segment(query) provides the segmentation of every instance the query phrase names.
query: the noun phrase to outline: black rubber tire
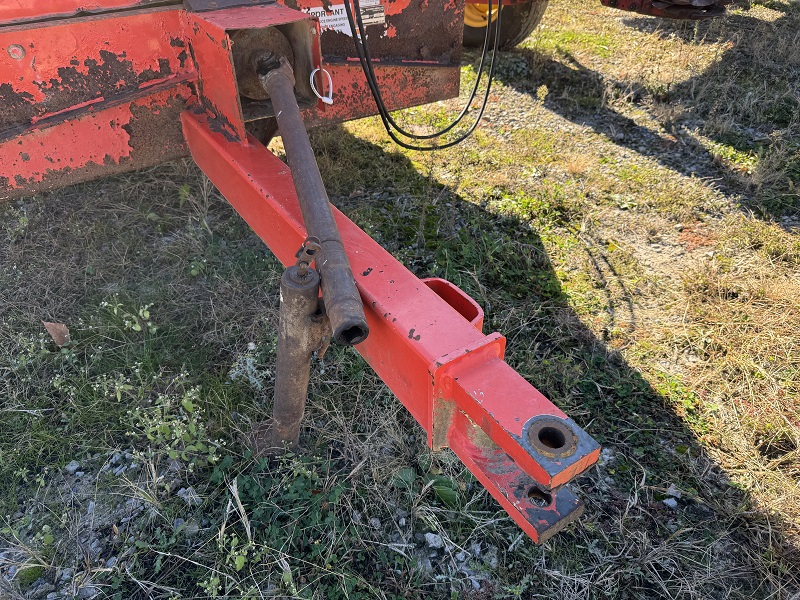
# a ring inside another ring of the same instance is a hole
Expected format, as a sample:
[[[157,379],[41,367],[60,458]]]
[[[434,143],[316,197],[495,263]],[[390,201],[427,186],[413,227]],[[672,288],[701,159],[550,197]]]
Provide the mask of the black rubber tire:
[[[531,0],[527,2],[504,6],[502,14],[502,21],[499,44],[500,50],[506,50],[514,47],[526,39],[541,21],[548,4],[548,0]],[[465,25],[464,30],[463,43],[464,47],[483,47],[487,27],[473,27]],[[491,24],[490,43],[494,41],[493,35],[496,29],[495,22]]]

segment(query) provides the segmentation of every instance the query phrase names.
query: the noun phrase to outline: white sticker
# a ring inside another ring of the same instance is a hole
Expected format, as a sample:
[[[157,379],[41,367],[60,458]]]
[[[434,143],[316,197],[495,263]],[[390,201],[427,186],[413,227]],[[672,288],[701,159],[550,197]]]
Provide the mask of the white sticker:
[[[331,11],[327,11],[322,7],[317,7],[303,10],[312,16],[318,18],[322,30],[334,30],[353,37],[349,24],[344,4],[330,4]],[[362,0],[360,3],[362,20],[365,27],[376,24],[385,25],[385,14],[383,5],[377,0]]]

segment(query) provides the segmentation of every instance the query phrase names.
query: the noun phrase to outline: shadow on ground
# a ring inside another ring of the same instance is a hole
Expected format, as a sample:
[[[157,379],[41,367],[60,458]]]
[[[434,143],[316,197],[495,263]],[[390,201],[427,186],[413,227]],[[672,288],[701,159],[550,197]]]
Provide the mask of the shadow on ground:
[[[771,61],[768,54],[780,43],[793,44],[790,39],[800,26],[800,10],[783,8],[786,12],[770,24],[744,14],[728,15],[724,21],[689,23],[647,18],[632,18],[625,21],[628,26],[666,38],[674,36],[699,46],[728,40],[730,47],[706,71],[685,81],[665,84],[658,89],[645,89],[642,85],[609,80],[565,52],[559,62],[529,48],[514,49],[501,58],[498,78],[518,91],[535,95],[540,86],[547,86],[544,107],[577,124],[587,126],[616,144],[653,160],[684,175],[700,177],[724,193],[741,197],[744,208],[755,211],[765,218],[777,218],[800,210],[796,189],[800,182],[800,149],[796,139],[800,109],[800,98],[791,90],[800,88],[800,66],[792,55]],[[613,108],[605,100],[609,93],[646,108],[645,100],[660,107],[662,133],[637,123]],[[691,130],[696,128],[716,142],[749,156],[767,157],[751,171],[704,147],[694,138],[681,134],[683,124]],[[504,69],[502,63],[520,59],[526,62],[525,76],[518,68]],[[776,86],[787,93],[771,96],[764,91]],[[712,120],[716,122],[709,132],[706,123]]]
[[[779,573],[767,574],[760,559],[768,548],[797,566],[800,562],[796,549],[778,536],[770,539],[765,515],[759,515],[746,494],[728,484],[725,474],[707,458],[687,422],[675,414],[680,408],[660,394],[614,350],[588,328],[571,307],[537,229],[528,222],[495,214],[489,207],[472,204],[426,178],[401,154],[389,153],[340,129],[316,134],[315,148],[329,166],[347,162],[350,173],[367,172],[370,165],[383,165],[380,181],[339,180],[331,200],[421,277],[443,277],[460,286],[486,309],[486,332],[498,330],[508,337],[508,362],[598,440],[605,449],[601,466],[580,480],[581,493],[587,504],[587,515],[582,524],[555,538],[540,560],[560,572],[573,590],[582,589],[586,595],[622,598],[665,596],[757,598],[785,592]],[[587,263],[594,265],[598,293],[606,295],[602,312],[611,311],[612,326],[635,327],[632,302],[604,256],[602,246],[586,247]],[[545,567],[524,564],[518,576],[531,568],[541,583],[548,584]],[[604,122],[622,124],[624,118],[608,110]],[[572,215],[554,214],[552,226],[557,229]],[[618,569],[612,585],[599,572]],[[680,489],[680,498],[670,497],[671,489]],[[698,578],[698,564],[708,571]],[[564,84],[557,75],[552,84]]]

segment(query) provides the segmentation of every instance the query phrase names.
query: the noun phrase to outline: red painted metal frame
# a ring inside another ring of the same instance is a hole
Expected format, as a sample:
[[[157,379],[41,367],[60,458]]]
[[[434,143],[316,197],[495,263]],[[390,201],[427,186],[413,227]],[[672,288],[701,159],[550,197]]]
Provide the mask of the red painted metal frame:
[[[183,110],[201,105],[217,116],[217,127],[244,141],[244,122],[231,61],[231,43],[226,31],[238,28],[259,28],[295,20],[314,21],[305,13],[275,4],[193,14],[175,5],[0,26],[0,199],[15,197],[115,173],[151,166],[187,154],[178,117]],[[396,90],[388,95],[390,109],[409,107],[458,95],[459,67],[449,61],[411,61],[402,64],[376,63],[376,75],[383,90]],[[309,126],[338,122],[375,114],[376,108],[358,61],[339,60],[325,66],[334,78],[334,105],[323,109],[322,104],[305,112]],[[0,20],[13,14],[44,18],[67,7],[93,9],[140,6],[142,2],[65,0],[47,5],[29,0],[18,0],[0,8]],[[387,11],[401,18],[405,0],[385,0]],[[322,58],[316,49],[315,63]]]
[[[0,48],[12,49],[0,61],[0,198],[163,162],[191,151],[192,157],[284,264],[292,264],[306,233],[289,168],[247,133],[232,60],[231,29],[268,27],[289,22],[307,23],[335,48],[346,48],[347,35],[329,31],[324,36],[307,14],[278,5],[242,7],[196,14],[168,7],[0,27]],[[481,309],[461,291],[443,280],[422,282],[341,213],[334,212],[365,308],[371,335],[357,349],[427,432],[429,444],[435,448],[450,447],[534,541],[543,541],[581,513],[583,504],[563,486],[592,465],[599,455],[599,445],[503,361],[506,340],[498,334],[483,336]],[[389,108],[410,106],[457,95],[459,67],[447,57],[449,38],[439,48],[445,58],[400,64],[378,63],[375,71],[382,88],[394,90]],[[343,59],[326,66],[333,76],[335,104],[329,110],[309,109],[308,124],[339,121],[376,112],[359,64]],[[575,451],[559,459],[539,451],[530,443],[529,427],[549,415],[575,434]],[[411,0],[384,0],[386,11],[398,24],[413,23],[413,15],[403,15]],[[387,39],[379,49],[386,57],[408,50],[399,40]],[[96,9],[138,6],[138,2],[95,1]],[[432,6],[453,2],[447,22],[461,15],[456,0],[430,0]],[[51,10],[78,5],[70,0],[58,0]],[[412,43],[414,56],[423,56],[426,50]],[[18,0],[11,6],[32,8],[34,4]]]
[[[180,11],[160,9],[114,16],[92,17],[53,22],[47,25],[8,26],[0,28],[0,47],[5,55],[0,58],[0,82],[3,86],[3,100],[17,107],[16,112],[9,106],[0,107],[0,124],[4,130],[8,121],[22,125],[28,123],[30,127],[43,127],[49,122],[61,122],[73,116],[70,111],[85,109],[100,110],[116,98],[130,100],[131,95],[142,96],[149,94],[153,85],[175,85],[182,81],[195,79],[194,66],[181,46],[184,26]],[[25,53],[21,59],[11,59],[5,50],[13,46],[21,47]]]
[[[525,424],[543,414],[566,418],[564,414],[502,360],[506,340],[497,334],[484,336],[474,325],[340,212],[334,212],[365,308],[371,336],[356,348],[427,432],[432,447],[450,446],[520,525],[535,541],[541,541],[580,513],[581,505],[565,488],[554,492],[554,502],[542,511],[529,495],[531,488],[554,490],[590,467],[598,459],[599,446],[567,418],[579,439],[578,450],[570,458],[555,462],[539,455],[523,442]],[[251,137],[245,143],[232,142],[211,130],[207,117],[183,113],[184,134],[195,161],[284,265],[291,265],[306,235],[289,168]]]
[[[152,4],[163,4],[163,0],[3,0],[0,4],[0,25],[8,23],[17,23],[29,21],[69,17],[80,14],[102,13],[117,10],[133,8],[142,8]],[[176,4],[180,4],[182,0],[172,0]]]
[[[146,7],[148,4],[163,3],[163,0],[49,0],[45,3],[40,0],[3,0],[0,10],[0,24],[9,23],[19,23],[32,20],[40,20],[46,18],[63,18],[78,14],[89,13],[100,13],[115,10]],[[297,3],[305,7],[312,7],[323,6],[322,2],[314,2],[309,0]],[[408,2],[392,10],[396,13],[407,7]],[[467,3],[486,3],[485,0],[466,0]],[[174,5],[181,4],[181,0],[173,0]],[[509,3],[518,2],[526,0],[509,0]]]

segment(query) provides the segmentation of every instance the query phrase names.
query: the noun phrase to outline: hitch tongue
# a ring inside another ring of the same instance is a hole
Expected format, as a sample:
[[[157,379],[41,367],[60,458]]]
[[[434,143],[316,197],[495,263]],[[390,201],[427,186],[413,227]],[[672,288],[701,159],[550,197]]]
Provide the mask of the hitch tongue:
[[[319,241],[320,251],[316,259],[326,311],[331,325],[334,340],[343,345],[353,345],[363,342],[369,333],[363,307],[332,211],[331,207],[294,93],[295,80],[292,69],[285,57],[277,58],[272,52],[266,52],[255,59],[256,71],[263,86],[271,99],[297,194],[307,233]]]

